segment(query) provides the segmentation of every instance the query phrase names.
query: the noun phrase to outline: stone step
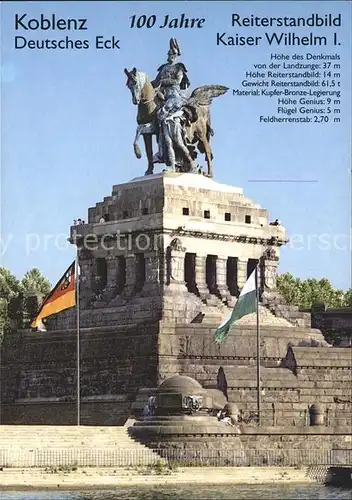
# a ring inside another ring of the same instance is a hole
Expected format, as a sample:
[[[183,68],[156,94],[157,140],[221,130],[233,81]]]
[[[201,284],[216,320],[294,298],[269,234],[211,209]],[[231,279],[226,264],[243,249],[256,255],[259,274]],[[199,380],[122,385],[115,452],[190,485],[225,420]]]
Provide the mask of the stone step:
[[[103,435],[110,434],[122,434],[126,432],[126,430],[124,427],[116,426],[117,427],[109,426],[101,428],[94,426],[57,426],[51,425],[45,426],[31,425],[27,426],[17,425],[0,425],[0,431],[3,435],[6,432],[13,432],[26,434],[35,432],[50,433],[53,429],[61,434],[65,433],[65,432],[77,435],[81,433],[85,435],[92,434],[94,435],[99,434]]]
[[[24,442],[32,441],[44,442],[49,440],[52,442],[69,442],[73,440],[76,442],[82,441],[95,442],[107,442],[112,441],[122,443],[129,442],[133,443],[128,434],[128,429],[124,427],[119,428],[109,427],[105,428],[77,427],[41,426],[32,426],[28,427],[20,426],[0,426],[0,446],[3,442],[15,439]]]
[[[0,445],[0,446],[4,446],[11,443],[11,446],[17,446],[24,447],[22,446],[37,447],[54,447],[52,446],[61,447],[74,447],[99,446],[99,447],[103,446],[110,447],[110,446],[117,447],[131,447],[133,448],[140,445],[132,440],[120,442],[112,441],[95,442],[90,440],[73,440],[51,441],[53,440],[44,441],[35,439],[26,441],[24,440],[20,440],[17,438],[10,440],[3,440]]]
[[[39,432],[44,433],[49,433],[53,430],[60,434],[64,434],[65,432],[77,435],[81,433],[82,434],[86,435],[90,434],[94,435],[98,434],[103,435],[112,434],[116,434],[120,435],[126,433],[126,429],[124,427],[116,426],[117,427],[109,426],[105,427],[87,426],[73,426],[35,425],[24,426],[22,425],[0,425],[0,433],[4,434],[7,432],[13,432],[26,434],[37,433]]]
[[[29,440],[34,438],[43,440],[48,439],[60,440],[67,439],[69,440],[73,438],[78,439],[94,439],[95,441],[102,440],[119,440],[121,441],[130,437],[126,434],[127,435],[99,435],[95,436],[88,434],[89,435],[77,434],[73,434],[67,433],[56,435],[53,433],[33,434],[27,435],[20,433],[9,433],[7,434],[1,434],[0,440],[0,444],[5,439],[9,439],[15,437],[22,439]]]
[[[24,436],[24,435],[14,433],[7,435],[2,435],[0,443],[7,439],[12,439],[15,437],[22,440],[27,441],[31,440],[34,438],[43,441],[50,439],[54,441],[59,441],[75,439],[76,440],[112,441],[117,441],[121,442],[130,439],[128,435],[120,436],[109,436],[111,435],[101,436],[102,435],[94,436],[89,435],[85,436],[83,435],[61,434],[57,435],[51,434],[45,434],[41,435],[37,434]]]
[[[213,323],[217,324],[218,323],[220,324],[222,321],[222,315],[220,314],[208,314],[206,313],[202,321],[202,323]]]
[[[216,307],[219,306],[221,307],[223,304],[221,300],[216,297],[213,297],[213,296],[206,300],[208,306]]]
[[[59,449],[63,448],[68,449],[91,448],[98,448],[103,447],[103,448],[126,449],[132,449],[139,450],[142,446],[136,442],[131,444],[130,442],[120,443],[90,443],[89,441],[72,444],[72,442],[52,443],[43,443],[35,440],[29,443],[24,442],[20,444],[13,445],[13,441],[9,441],[1,443],[1,448],[7,448],[12,450],[21,449]]]
[[[73,439],[78,442],[78,441],[97,442],[117,442],[121,443],[129,440],[130,438],[128,436],[121,438],[115,436],[107,437],[98,437],[94,438],[91,436],[74,436],[70,435],[62,436],[47,435],[43,436],[38,436],[38,435],[27,437],[15,434],[13,434],[5,437],[1,437],[0,445],[7,440],[11,440],[15,438],[21,440],[21,442],[30,442],[34,439],[41,442],[45,442],[49,440],[52,442],[62,442],[66,441],[69,442]]]
[[[111,460],[116,464],[126,465],[130,462],[137,463],[141,460],[152,464],[159,458],[152,450],[139,443],[129,436],[127,427],[120,427],[32,426],[0,426],[0,466],[18,467],[59,465],[61,460],[67,461],[67,457],[78,457],[78,461],[82,460],[82,465],[89,466],[96,466],[102,455],[107,461]]]
[[[72,445],[76,446],[85,445],[99,445],[104,446],[102,445],[110,446],[108,445],[117,446],[134,446],[135,442],[130,438],[122,440],[117,440],[113,439],[107,440],[97,440],[77,438],[65,439],[53,439],[51,436],[46,439],[35,438],[29,439],[22,439],[17,436],[13,436],[1,440],[0,447],[8,443],[17,443],[22,446],[23,445],[33,445],[33,443],[43,446],[52,446],[57,445],[61,446],[63,445],[68,446]]]
[[[42,452],[46,452],[51,451],[56,452],[59,450],[71,450],[77,451],[90,449],[91,450],[102,448],[101,446],[90,446],[87,444],[84,446],[65,446],[64,444],[61,446],[49,446],[45,447],[40,445],[35,444],[31,446],[19,446],[5,445],[1,446],[0,450],[8,450],[12,453],[16,453],[34,450],[41,450]],[[106,450],[115,450],[116,452],[126,450],[137,453],[142,452],[148,448],[139,446],[140,447],[123,446],[119,447],[110,445],[111,446],[104,446],[103,449]]]
[[[88,436],[80,435],[61,434],[55,436],[54,431],[53,434],[44,434],[46,435],[33,434],[25,436],[16,433],[7,435],[1,435],[0,439],[0,443],[7,439],[12,439],[15,437],[22,440],[27,441],[31,440],[36,439],[43,441],[50,439],[54,441],[62,441],[66,440],[69,441],[73,439],[77,440],[110,441],[115,441],[122,442],[131,439],[127,434],[123,436],[109,436],[111,435],[102,436],[100,435],[96,436],[86,435]]]

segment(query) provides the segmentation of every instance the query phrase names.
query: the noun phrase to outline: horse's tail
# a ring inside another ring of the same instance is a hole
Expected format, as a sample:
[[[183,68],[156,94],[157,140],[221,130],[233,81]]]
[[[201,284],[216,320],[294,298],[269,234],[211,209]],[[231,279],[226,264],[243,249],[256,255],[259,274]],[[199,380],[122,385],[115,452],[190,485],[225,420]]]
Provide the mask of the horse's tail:
[[[133,145],[135,155],[139,160],[142,156],[142,153],[140,148],[137,142],[136,141]]]

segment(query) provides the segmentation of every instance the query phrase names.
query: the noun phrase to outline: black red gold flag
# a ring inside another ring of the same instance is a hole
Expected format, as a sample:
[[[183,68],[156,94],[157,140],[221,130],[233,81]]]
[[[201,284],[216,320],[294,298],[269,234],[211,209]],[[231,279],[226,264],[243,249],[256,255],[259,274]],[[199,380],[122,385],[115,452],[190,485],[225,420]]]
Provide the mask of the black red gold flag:
[[[76,306],[75,279],[75,260],[70,266],[65,273],[45,299],[36,317],[31,324],[31,328],[39,328],[42,324],[42,319],[72,307]]]

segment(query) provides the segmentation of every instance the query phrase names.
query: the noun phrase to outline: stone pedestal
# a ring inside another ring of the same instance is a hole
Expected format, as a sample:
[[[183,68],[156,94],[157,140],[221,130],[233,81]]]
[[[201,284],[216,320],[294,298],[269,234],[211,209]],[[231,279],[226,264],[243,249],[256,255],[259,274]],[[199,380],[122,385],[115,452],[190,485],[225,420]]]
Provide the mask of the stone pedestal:
[[[91,247],[82,249],[82,288],[81,293],[82,307],[85,311],[84,324],[91,327],[95,325],[113,326],[121,318],[125,321],[130,317],[134,322],[149,321],[151,305],[159,320],[176,319],[185,323],[209,312],[209,317],[221,319],[224,304],[233,308],[238,293],[243,287],[247,278],[247,263],[258,259],[269,245],[279,247],[284,243],[284,229],[269,225],[267,211],[243,196],[242,189],[223,185],[201,175],[162,173],[134,179],[130,182],[114,186],[112,194],[89,209],[88,223],[71,228],[72,243],[81,245],[86,241],[92,241]],[[231,268],[237,283],[229,288],[227,282],[227,268]],[[119,258],[124,263],[123,287],[119,281]],[[94,279],[104,274],[104,266],[107,271],[107,284],[103,278],[100,288]],[[99,224],[102,213],[109,213],[109,221]],[[187,254],[186,276],[185,261]],[[99,319],[96,311],[99,307]]]

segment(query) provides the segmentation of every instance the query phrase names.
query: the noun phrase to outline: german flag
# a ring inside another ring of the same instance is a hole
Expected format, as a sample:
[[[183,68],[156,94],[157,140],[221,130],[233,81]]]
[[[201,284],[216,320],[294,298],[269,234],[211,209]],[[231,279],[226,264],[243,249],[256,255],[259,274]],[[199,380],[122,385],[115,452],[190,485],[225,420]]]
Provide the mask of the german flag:
[[[75,284],[75,261],[74,261],[46,298],[43,303],[36,317],[31,324],[31,328],[40,328],[42,325],[42,319],[72,307],[76,305]]]

